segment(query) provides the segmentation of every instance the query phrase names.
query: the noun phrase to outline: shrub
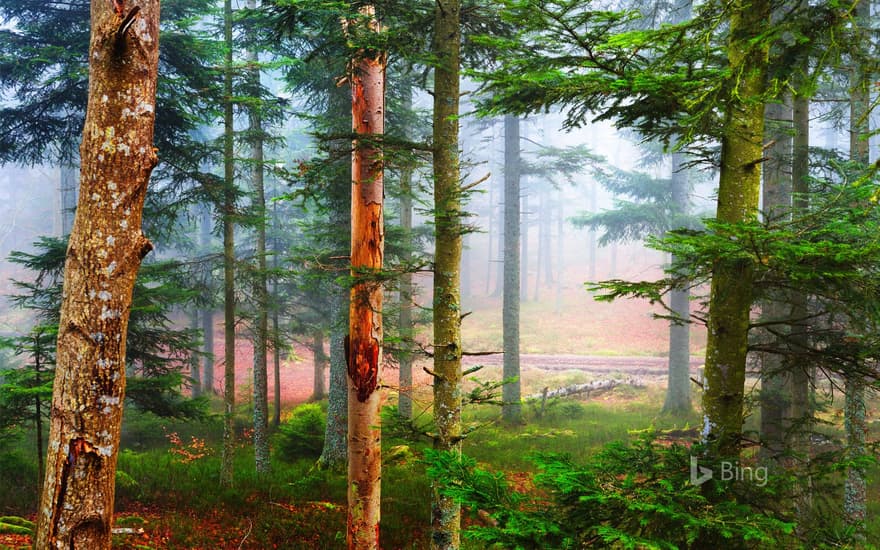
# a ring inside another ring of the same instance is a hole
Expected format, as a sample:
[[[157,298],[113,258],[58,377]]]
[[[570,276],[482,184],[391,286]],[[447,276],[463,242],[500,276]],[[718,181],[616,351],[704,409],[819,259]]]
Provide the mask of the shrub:
[[[762,487],[744,482],[729,482],[713,479],[701,486],[690,484],[690,448],[679,445],[668,446],[653,441],[653,433],[633,444],[611,443],[581,466],[561,454],[544,454],[531,457],[539,469],[533,480],[537,491],[521,492],[513,490],[503,474],[478,469],[473,459],[430,450],[426,452],[429,477],[441,484],[442,490],[474,512],[485,510],[491,517],[490,525],[476,525],[466,531],[465,536],[487,546],[522,549],[569,549],[593,546],[604,547],[668,549],[679,548],[755,548],[788,547],[794,526],[774,511],[779,501],[779,485],[772,483]]]
[[[317,458],[321,453],[323,446],[326,421],[326,413],[321,405],[316,403],[307,403],[296,408],[289,419],[280,426],[277,438],[277,448],[280,455],[283,459],[291,461],[302,458]]]

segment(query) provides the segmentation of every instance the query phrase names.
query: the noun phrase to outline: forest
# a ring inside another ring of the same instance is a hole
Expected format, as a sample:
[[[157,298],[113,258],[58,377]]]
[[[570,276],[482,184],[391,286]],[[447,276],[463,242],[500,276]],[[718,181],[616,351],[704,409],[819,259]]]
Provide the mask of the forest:
[[[814,1],[782,0],[238,0],[0,0],[0,549],[681,549],[880,548],[880,112],[879,12],[869,0]]]

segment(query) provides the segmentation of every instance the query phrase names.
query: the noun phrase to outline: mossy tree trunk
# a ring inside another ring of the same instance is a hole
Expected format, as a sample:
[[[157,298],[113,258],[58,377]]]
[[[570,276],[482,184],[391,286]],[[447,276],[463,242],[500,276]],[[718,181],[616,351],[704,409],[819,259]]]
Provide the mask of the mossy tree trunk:
[[[142,258],[152,249],[141,230],[142,214],[150,173],[158,160],[153,145],[159,33],[159,0],[146,0],[135,6],[125,2],[93,2],[91,6],[91,37],[89,53],[89,97],[81,147],[81,193],[68,248],[64,274],[46,473],[34,540],[35,547],[92,550],[110,549],[114,504],[115,479],[125,388],[125,360],[126,334],[134,284]]]
[[[462,248],[462,226],[459,143],[460,55],[460,0],[437,0],[435,11],[435,23],[432,50],[434,60],[433,159],[435,225],[435,255],[433,289],[433,330],[434,350],[433,411],[437,432],[433,446],[439,450],[460,452],[461,426],[461,359],[462,355],[461,338],[460,264]],[[442,495],[439,487],[434,487],[432,502],[432,524],[431,547],[435,549],[457,549],[460,545],[461,508],[452,498]]]
[[[730,77],[727,88],[723,133],[721,147],[721,166],[716,217],[722,222],[735,223],[756,219],[760,187],[763,128],[763,102],[768,60],[768,45],[759,37],[769,21],[770,5],[769,0],[734,0],[731,7],[728,53]],[[708,333],[705,368],[703,439],[713,445],[712,453],[722,457],[735,457],[739,455],[743,422],[743,401],[750,311],[752,303],[753,268],[749,261],[720,257],[715,262],[710,292]]]
[[[348,514],[347,542],[350,549],[362,550],[377,549],[379,545],[381,458],[381,433],[380,422],[381,393],[378,389],[381,373],[383,336],[382,317],[383,290],[381,272],[383,265],[384,237],[383,200],[384,195],[383,156],[377,141],[384,134],[386,56],[383,52],[365,49],[358,52],[349,75],[352,95],[352,131],[358,138],[353,142],[351,200],[351,273],[353,280],[350,296],[349,333],[347,344],[348,384]],[[364,6],[360,11],[361,20],[353,24],[367,26],[371,32],[380,32],[373,6]]]
[[[224,40],[226,51],[224,78],[224,183],[222,213],[224,273],[224,426],[220,478],[221,486],[231,487],[235,478],[233,470],[235,446],[234,418],[235,410],[235,288],[234,284],[235,264],[234,232],[235,210],[233,88],[232,64],[233,60],[232,19],[233,15],[231,0],[224,0]]]
[[[503,378],[510,381],[503,386],[502,418],[507,423],[514,424],[522,422],[520,370],[520,193],[520,121],[518,117],[508,114],[504,119],[504,236],[503,261],[504,266],[502,319],[503,331]]]
[[[327,357],[324,351],[324,332],[323,328],[315,328],[312,332],[311,346],[314,364],[314,370],[313,393],[311,398],[314,402],[323,399],[326,395],[325,378],[325,374],[327,363]]]

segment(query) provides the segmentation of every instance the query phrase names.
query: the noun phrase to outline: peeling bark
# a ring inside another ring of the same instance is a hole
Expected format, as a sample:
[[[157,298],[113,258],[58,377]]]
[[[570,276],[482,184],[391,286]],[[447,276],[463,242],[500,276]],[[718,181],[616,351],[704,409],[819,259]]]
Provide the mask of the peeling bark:
[[[114,499],[115,479],[125,386],[125,346],[132,292],[142,258],[151,250],[151,244],[141,232],[142,211],[150,174],[158,159],[153,144],[159,32],[159,1],[149,0],[131,7],[123,3],[92,2],[91,11],[89,97],[81,147],[81,192],[67,253],[57,349],[57,364],[52,405],[46,473],[35,535],[35,547],[92,550],[109,549]]]
[[[384,133],[384,112],[386,56],[382,51],[361,50],[353,61],[350,79],[352,95],[352,115],[353,133],[359,137],[353,142],[351,202],[351,273],[354,280],[350,296],[349,336],[345,339],[348,380],[348,458],[348,509],[347,540],[348,548],[362,550],[379,548],[379,539],[381,458],[381,441],[380,420],[381,392],[377,391],[381,370],[383,332],[382,321],[383,290],[379,276],[383,267],[384,241],[383,198],[384,194],[383,154],[374,141]],[[369,32],[380,32],[373,6],[364,6],[359,13],[365,20],[356,24],[369,25]]]

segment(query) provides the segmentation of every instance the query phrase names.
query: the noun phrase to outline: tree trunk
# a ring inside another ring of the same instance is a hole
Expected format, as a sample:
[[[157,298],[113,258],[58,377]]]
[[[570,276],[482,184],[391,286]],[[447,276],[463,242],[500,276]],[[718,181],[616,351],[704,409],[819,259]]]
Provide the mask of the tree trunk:
[[[528,301],[529,258],[529,196],[527,190],[524,190],[522,182],[520,180],[521,200],[520,222],[521,220],[520,232],[520,300],[524,302]]]
[[[377,549],[379,544],[381,457],[381,434],[380,421],[381,393],[378,389],[381,373],[383,336],[382,317],[383,288],[381,282],[384,250],[383,187],[383,154],[374,141],[384,134],[385,80],[386,57],[383,52],[363,49],[352,62],[352,69],[349,75],[352,95],[352,118],[353,132],[358,138],[353,142],[351,201],[351,274],[354,280],[350,293],[349,332],[347,343],[348,385],[348,458],[348,517],[347,542],[350,549],[362,550]],[[360,16],[366,18],[370,32],[380,32],[373,5],[361,7]]]
[[[793,115],[791,97],[787,94],[783,103],[768,103],[765,107],[765,142],[774,144],[767,149],[763,183],[763,207],[765,220],[771,222],[790,219],[791,193],[792,126]],[[763,459],[778,461],[785,451],[785,417],[788,411],[789,398],[782,356],[776,353],[760,353],[761,375],[760,406],[761,414],[760,419],[761,455]],[[761,305],[763,322],[780,321],[773,329],[780,332],[786,331],[785,320],[790,310],[784,295],[772,296]],[[762,331],[762,340],[780,343],[782,339],[767,331]]]
[[[845,429],[847,445],[847,459],[850,463],[846,471],[844,502],[844,515],[846,523],[854,530],[856,540],[860,543],[865,543],[866,497],[867,492],[865,468],[857,462],[866,458],[866,437],[867,433],[865,391],[865,380],[857,373],[848,373],[845,377]],[[850,159],[858,164],[863,169],[867,169],[870,161],[869,146],[870,82],[868,70],[861,62],[852,69],[851,78],[850,125]],[[865,39],[871,14],[871,0],[863,0],[856,5],[856,17],[857,35]]]
[[[768,60],[766,41],[757,39],[769,20],[770,5],[768,0],[749,2],[734,0],[731,7],[728,58],[732,77],[726,84],[729,88],[721,147],[721,165],[717,212],[716,216],[720,222],[735,223],[756,219],[761,176],[760,163],[763,156],[763,105],[759,99],[764,91]],[[715,446],[710,452],[721,457],[738,457],[743,421],[743,402],[749,321],[752,299],[753,268],[748,261],[719,258],[714,265],[710,293],[708,333],[705,370],[703,439]]]
[[[402,343],[398,358],[399,368],[399,390],[398,413],[402,419],[411,420],[413,416],[412,391],[413,391],[412,354],[414,331],[412,314],[414,294],[413,275],[408,269],[401,275],[399,295],[400,306],[399,319],[399,330]],[[412,182],[413,168],[408,163],[401,168],[400,181],[401,190],[400,201],[400,223],[404,241],[403,245],[404,255],[402,259],[404,265],[408,265],[412,259],[412,250],[414,245],[412,232],[413,224],[413,208],[412,204],[413,194]],[[412,110],[412,87],[407,83],[403,95],[402,112],[407,113]]]
[[[255,222],[256,241],[255,245],[256,267],[254,282],[254,294],[256,310],[253,338],[254,351],[253,364],[253,390],[254,406],[253,410],[255,463],[256,473],[267,474],[271,467],[269,447],[268,422],[268,373],[267,369],[268,331],[268,291],[266,253],[266,203],[265,198],[263,132],[261,107],[258,103],[249,106],[250,132],[251,136],[252,182],[253,192],[252,205]],[[258,96],[261,86],[258,53],[251,49],[247,54],[247,59],[251,65],[248,76],[252,96]],[[257,10],[257,0],[248,0],[247,4],[248,10]]]
[[[125,345],[133,287],[142,258],[152,249],[141,228],[143,206],[150,174],[158,159],[153,146],[159,31],[159,1],[145,0],[136,7],[95,1],[91,7],[89,99],[80,152],[82,190],[67,252],[57,347],[56,368],[46,472],[34,540],[35,547],[93,550],[110,549],[114,502],[115,480],[125,386]]]
[[[595,229],[591,228],[588,232],[588,245],[589,263],[588,280],[592,282],[597,282],[597,238]],[[590,188],[590,213],[595,215],[598,211],[598,183],[594,182]]]
[[[329,281],[330,339],[330,374],[327,422],[323,449],[317,465],[322,468],[341,469],[347,464],[348,417],[347,400],[348,396],[347,381],[347,367],[344,343],[349,324],[349,289],[336,282],[337,273],[333,273]],[[338,230],[333,239],[334,257],[347,256],[350,245],[350,228],[351,224],[350,191],[352,178],[350,161],[345,163],[344,175],[329,189],[329,224]],[[344,114],[348,126],[351,98],[342,88],[333,88],[329,93],[327,117],[332,121],[340,120]],[[341,158],[347,154],[350,144],[340,142],[331,143],[331,158]],[[333,266],[340,272],[349,266],[348,262],[337,260]],[[340,133],[351,129],[333,128]]]
[[[435,449],[460,453],[461,425],[461,342],[460,267],[462,239],[459,139],[460,55],[460,0],[437,0],[435,11],[435,29],[431,50],[434,57],[433,158],[435,224],[435,258],[433,287],[434,359],[434,416],[437,432],[434,444]],[[460,545],[461,508],[453,499],[440,493],[439,487],[434,487],[432,502],[432,525],[431,548],[436,549],[457,549]]]
[[[201,393],[200,358],[198,354],[192,351],[189,358],[191,382],[191,391],[193,397],[198,397]],[[199,328],[199,319],[198,310],[193,310],[190,315],[191,319],[190,329],[195,333]]]
[[[318,401],[324,398],[326,394],[325,382],[325,374],[327,358],[324,352],[324,332],[322,328],[313,329],[312,336],[312,342],[311,346],[313,355],[314,367],[314,376],[312,400]]]
[[[235,409],[235,317],[234,268],[235,260],[234,237],[235,200],[234,177],[234,131],[232,69],[233,57],[232,26],[232,11],[231,0],[224,0],[224,39],[226,50],[224,77],[224,183],[222,221],[223,225],[224,275],[224,428],[221,461],[220,484],[225,487],[232,486],[234,479],[233,469],[235,445],[234,419]]]
[[[667,391],[663,408],[664,414],[683,415],[692,411],[690,392],[690,347],[689,343],[690,325],[670,322],[669,331],[669,354]],[[672,155],[672,200],[677,215],[686,217],[689,207],[688,190],[689,186],[688,175],[683,168],[684,154],[675,151]],[[670,308],[680,319],[689,319],[689,301],[690,295],[688,289],[675,289],[670,292]],[[677,259],[673,256],[669,261],[674,265]]]
[[[281,396],[282,390],[281,386],[280,367],[281,361],[280,352],[279,309],[277,302],[280,299],[278,288],[278,279],[277,276],[273,278],[273,301],[277,303],[272,308],[272,345],[273,359],[274,389],[274,405],[272,423],[273,428],[277,429],[280,425],[281,417]],[[277,245],[277,241],[273,241],[275,245],[273,252],[273,267],[276,271],[278,267],[278,258],[280,251]],[[273,203],[273,219],[277,221],[277,213]]]
[[[556,254],[557,256],[557,274],[555,282],[555,313],[560,314],[563,308],[564,272],[565,268],[564,253],[564,233],[565,217],[564,200],[561,196],[558,205]]]
[[[209,306],[199,312],[202,322],[204,359],[202,377],[203,391],[213,394],[215,393],[214,382],[214,332],[215,328],[214,323],[214,312]],[[203,210],[201,220],[201,245],[202,253],[206,254],[210,248],[212,221],[210,209],[206,206]],[[210,273],[206,278],[211,279]]]
[[[60,170],[61,224],[61,236],[69,235],[72,229],[77,202],[79,182],[78,181],[78,172],[75,165],[67,163],[62,163]]]
[[[513,424],[522,422],[521,399],[520,364],[520,257],[520,120],[516,116],[506,115],[504,121],[505,134],[504,181],[504,243],[503,256],[504,266],[502,323],[503,327],[503,376],[504,380],[515,379],[503,385],[502,394],[503,399],[502,417],[505,422]]]

